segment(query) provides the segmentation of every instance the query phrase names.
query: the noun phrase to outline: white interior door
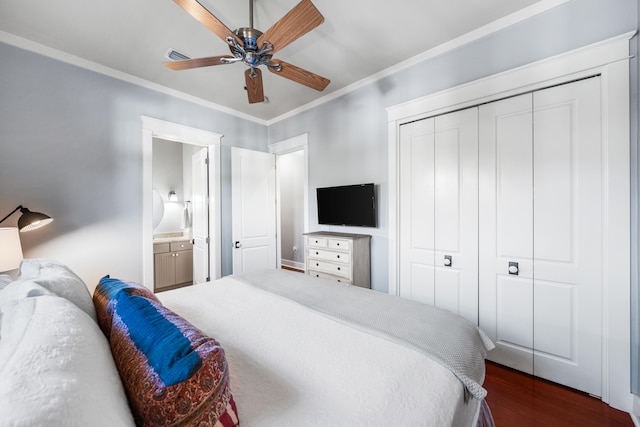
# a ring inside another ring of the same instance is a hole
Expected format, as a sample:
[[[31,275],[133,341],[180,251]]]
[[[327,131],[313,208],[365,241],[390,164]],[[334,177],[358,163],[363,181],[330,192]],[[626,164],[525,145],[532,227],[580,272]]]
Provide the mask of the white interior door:
[[[480,224],[480,327],[492,337],[497,347],[489,356],[492,360],[595,395],[601,395],[602,312],[601,307],[602,289],[603,205],[602,197],[603,185],[600,97],[599,78],[592,78],[485,105],[480,108]]]
[[[276,213],[275,172],[275,155],[267,153],[232,147],[232,232],[234,248],[233,253],[233,274],[271,268],[276,268]]]
[[[208,148],[202,148],[192,156],[192,218],[193,248],[193,277],[194,283],[202,283],[210,280],[210,267],[209,263],[210,255],[210,249],[209,245],[210,239],[209,222],[209,188],[208,184],[209,180],[208,169]]]
[[[400,295],[458,313],[477,325],[478,319],[478,245],[478,223],[477,108],[472,108],[408,124],[401,127],[400,160]]]

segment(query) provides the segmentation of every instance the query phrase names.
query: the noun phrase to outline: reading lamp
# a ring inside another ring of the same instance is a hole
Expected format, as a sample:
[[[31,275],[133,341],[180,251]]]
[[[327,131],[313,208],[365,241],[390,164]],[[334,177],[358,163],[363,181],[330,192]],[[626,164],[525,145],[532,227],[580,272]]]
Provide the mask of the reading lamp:
[[[7,219],[14,213],[20,210],[22,214],[18,221],[18,228],[20,232],[27,232],[39,228],[48,224],[54,220],[47,215],[42,213],[36,212],[32,212],[26,208],[24,208],[21,204],[10,213],[1,220],[0,219],[0,223],[4,222]]]

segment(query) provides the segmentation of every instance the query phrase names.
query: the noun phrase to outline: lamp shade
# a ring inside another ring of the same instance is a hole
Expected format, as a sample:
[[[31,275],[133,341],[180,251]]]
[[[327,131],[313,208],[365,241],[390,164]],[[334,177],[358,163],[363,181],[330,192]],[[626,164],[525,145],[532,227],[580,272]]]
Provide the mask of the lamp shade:
[[[53,219],[47,215],[39,212],[33,212],[26,208],[21,209],[22,214],[18,221],[18,228],[21,232],[25,232],[33,230],[41,227],[53,221]]]
[[[11,212],[6,216],[0,220],[0,224],[1,223],[8,219],[11,215],[20,210],[22,214],[18,221],[18,227],[19,231],[24,232],[30,231],[41,227],[48,224],[54,220],[47,215],[42,213],[36,212],[32,212],[28,209],[20,205]]]
[[[19,267],[23,257],[21,245],[19,237],[18,228],[13,227],[11,228],[0,228],[0,272],[8,271],[16,269]]]

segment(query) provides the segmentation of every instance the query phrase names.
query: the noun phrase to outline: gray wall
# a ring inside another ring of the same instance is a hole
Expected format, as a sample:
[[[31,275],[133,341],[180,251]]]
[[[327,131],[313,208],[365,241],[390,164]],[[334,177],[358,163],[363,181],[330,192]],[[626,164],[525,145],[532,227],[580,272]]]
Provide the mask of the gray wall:
[[[230,147],[235,146],[266,151],[267,130],[264,126],[163,94],[0,43],[0,150],[0,211],[3,217],[20,203],[33,210],[46,212],[56,220],[47,227],[21,236],[25,257],[50,257],[64,262],[80,275],[92,290],[102,275],[109,274],[136,281],[142,281],[141,229],[142,217],[142,115],[223,134],[222,161],[222,181],[223,275],[231,272]],[[15,226],[19,215],[15,214],[1,226]]]

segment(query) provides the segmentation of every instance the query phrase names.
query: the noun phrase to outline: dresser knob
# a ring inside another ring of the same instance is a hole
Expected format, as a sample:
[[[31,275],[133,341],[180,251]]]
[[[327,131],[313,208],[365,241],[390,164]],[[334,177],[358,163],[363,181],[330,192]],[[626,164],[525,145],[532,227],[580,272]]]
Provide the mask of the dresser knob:
[[[338,267],[337,270],[340,271],[341,269],[342,268]]]

